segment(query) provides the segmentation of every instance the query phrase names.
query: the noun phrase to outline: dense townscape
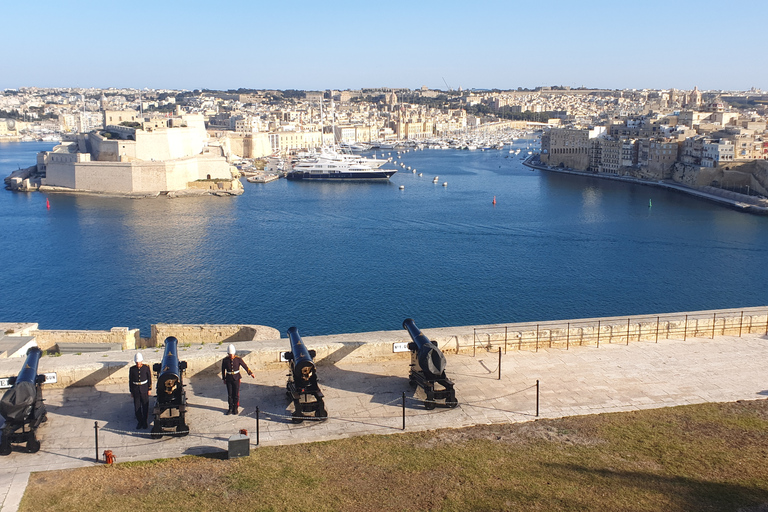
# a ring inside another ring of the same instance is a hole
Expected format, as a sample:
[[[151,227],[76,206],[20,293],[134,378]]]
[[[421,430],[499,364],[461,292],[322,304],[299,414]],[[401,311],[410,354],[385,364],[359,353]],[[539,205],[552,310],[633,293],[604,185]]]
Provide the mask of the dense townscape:
[[[214,90],[55,89],[25,88],[0,93],[0,140],[62,140],[62,144],[38,160],[34,172],[17,174],[5,182],[10,189],[35,189],[45,186],[104,191],[109,187],[83,178],[82,170],[101,162],[124,163],[136,182],[137,169],[165,162],[167,179],[147,187],[160,191],[184,189],[201,178],[225,180],[237,169],[261,170],[268,156],[286,159],[308,151],[338,145],[353,150],[388,148],[404,143],[431,148],[500,148],[513,137],[527,131],[542,131],[540,154],[533,155],[533,163],[552,168],[652,180],[669,180],[696,188],[708,187],[737,192],[759,199],[768,195],[768,134],[766,130],[768,95],[755,88],[749,91],[607,90],[544,86],[533,90],[436,90],[423,87],[417,90],[384,88],[340,91]],[[115,192],[144,192],[136,186]],[[166,162],[175,160],[173,170]]]

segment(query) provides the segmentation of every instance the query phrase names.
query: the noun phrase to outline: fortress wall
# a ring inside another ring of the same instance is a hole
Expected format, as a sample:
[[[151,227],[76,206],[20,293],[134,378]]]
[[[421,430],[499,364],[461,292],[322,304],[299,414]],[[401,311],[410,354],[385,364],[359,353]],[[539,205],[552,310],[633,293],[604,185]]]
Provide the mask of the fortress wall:
[[[72,188],[75,188],[75,178],[74,163],[67,163],[49,162],[46,167],[46,177],[42,179],[42,184],[52,186]]]
[[[88,386],[99,384],[125,384],[135,351],[133,347],[140,347],[148,364],[161,361],[163,340],[168,336],[175,336],[180,342],[179,357],[188,363],[187,378],[197,375],[214,377],[218,372],[228,344],[233,343],[252,370],[277,369],[287,366],[280,359],[280,353],[290,349],[289,341],[275,328],[255,325],[220,325],[154,324],[150,339],[139,339],[138,330],[125,328],[114,328],[109,331],[32,331],[42,349],[52,347],[56,342],[77,343],[121,343],[125,350],[45,358],[41,362],[40,372],[58,372],[58,382],[51,387]],[[424,334],[436,343],[450,358],[451,354],[480,355],[504,351],[549,349],[554,348],[566,350],[576,346],[598,346],[608,344],[653,343],[671,339],[710,338],[714,336],[768,335],[768,307],[648,316],[597,318],[534,323],[452,327],[423,329]],[[303,337],[306,346],[316,351],[315,361],[320,366],[338,363],[360,363],[387,360],[409,360],[409,352],[393,352],[393,344],[411,341],[406,330],[400,330]],[[0,374],[18,372],[18,358],[0,359]]]
[[[55,348],[59,343],[76,344],[119,344],[123,350],[131,350],[136,348],[140,339],[138,329],[130,329],[126,327],[114,327],[108,331],[70,330],[35,330],[30,332],[30,335],[35,337],[39,347],[44,350],[49,350]]]
[[[133,187],[133,168],[132,164],[121,163],[117,162],[91,162],[74,164],[75,184],[76,189],[104,192],[110,192],[129,193],[134,192]]]
[[[156,192],[170,190],[174,190],[169,187],[167,173],[167,165],[163,162],[157,162],[148,161],[144,162],[135,162],[131,164],[132,192]]]
[[[172,336],[177,338],[180,344],[221,344],[242,341],[255,341],[280,339],[280,332],[276,329],[267,326],[255,325],[211,324],[152,324],[151,329],[151,337],[148,341],[151,347],[162,346],[166,337]]]
[[[170,160],[197,155],[201,153],[207,141],[207,132],[203,129],[192,127],[180,127],[163,129],[150,132],[140,130],[136,132],[137,148],[136,157],[141,160]]]

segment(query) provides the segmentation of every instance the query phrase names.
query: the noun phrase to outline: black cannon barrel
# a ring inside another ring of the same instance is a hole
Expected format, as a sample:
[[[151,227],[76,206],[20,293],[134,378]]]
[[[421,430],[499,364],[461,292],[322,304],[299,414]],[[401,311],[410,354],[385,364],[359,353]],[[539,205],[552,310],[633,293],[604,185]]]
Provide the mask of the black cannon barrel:
[[[420,368],[424,372],[427,377],[440,378],[445,373],[446,361],[445,357],[437,345],[423,334],[415,324],[414,319],[408,318],[403,321],[403,328],[407,330],[416,347],[417,357]]]
[[[21,370],[13,383],[12,387],[5,392],[0,402],[0,414],[9,422],[22,423],[28,419],[32,412],[38,397],[38,365],[43,351],[37,347],[33,347],[28,350],[25,362]]]
[[[16,383],[25,382],[36,383],[38,375],[38,368],[40,359],[42,355],[42,350],[37,347],[32,347],[27,351],[27,355],[25,363],[22,369],[19,373],[16,379]]]
[[[315,374],[314,370],[315,366],[313,359],[314,351],[308,350],[298,332],[297,327],[290,327],[287,332],[290,340],[293,365],[294,378],[297,383],[309,381]]]
[[[165,346],[163,358],[160,364],[155,364],[154,369],[157,374],[157,397],[160,402],[176,401],[180,400],[182,390],[181,375],[181,371],[186,368],[186,362],[179,361],[178,352],[178,340],[174,337],[167,337],[164,342]]]

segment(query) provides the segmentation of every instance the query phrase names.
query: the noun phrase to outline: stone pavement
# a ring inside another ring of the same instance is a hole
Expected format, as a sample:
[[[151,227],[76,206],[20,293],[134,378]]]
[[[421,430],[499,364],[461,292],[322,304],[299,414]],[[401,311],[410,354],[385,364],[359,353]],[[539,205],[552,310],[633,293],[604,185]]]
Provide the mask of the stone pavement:
[[[510,351],[502,357],[502,379],[497,381],[498,353],[478,351],[477,356],[447,354],[447,375],[455,382],[459,406],[454,409],[440,407],[427,412],[419,399],[424,397],[420,389],[415,392],[407,385],[408,361],[401,359],[380,362],[319,364],[318,372],[329,415],[327,421],[292,424],[289,417],[292,409],[285,398],[286,369],[257,371],[255,379],[244,378],[241,390],[241,415],[226,417],[226,391],[222,381],[207,374],[197,374],[187,379],[189,437],[151,439],[146,431],[136,432],[127,386],[112,384],[44,390],[49,420],[37,431],[43,447],[36,455],[18,450],[0,460],[0,500],[3,512],[16,511],[31,472],[95,465],[94,421],[99,425],[99,458],[105,449],[113,450],[118,462],[141,460],[226,451],[228,438],[243,428],[249,431],[252,449],[257,449],[255,407],[260,407],[259,445],[277,445],[327,440],[367,434],[390,434],[402,432],[402,392],[406,393],[406,431],[461,427],[480,424],[530,421],[536,418],[536,380],[540,381],[540,418],[626,411],[697,403],[760,399],[768,396],[768,377],[764,371],[768,355],[768,337],[754,334],[741,337],[725,336],[710,339],[666,340],[562,349],[542,349],[537,352]]]

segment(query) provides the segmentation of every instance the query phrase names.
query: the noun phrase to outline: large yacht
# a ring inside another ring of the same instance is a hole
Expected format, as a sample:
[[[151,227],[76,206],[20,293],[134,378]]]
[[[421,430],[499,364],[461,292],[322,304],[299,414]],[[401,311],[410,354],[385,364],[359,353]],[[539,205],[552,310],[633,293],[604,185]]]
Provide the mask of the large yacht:
[[[387,160],[367,159],[326,150],[314,156],[301,159],[295,163],[292,170],[287,173],[286,178],[290,180],[324,180],[333,181],[337,180],[352,181],[387,180],[398,171],[394,169],[379,169]]]

